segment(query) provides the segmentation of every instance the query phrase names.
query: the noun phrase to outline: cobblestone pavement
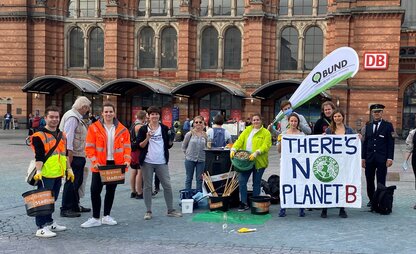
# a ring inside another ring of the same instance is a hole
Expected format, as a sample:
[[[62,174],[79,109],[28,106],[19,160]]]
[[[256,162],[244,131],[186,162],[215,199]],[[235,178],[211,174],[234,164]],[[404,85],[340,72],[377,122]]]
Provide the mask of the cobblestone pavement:
[[[83,229],[79,227],[91,214],[84,214],[79,218],[60,218],[58,212],[53,213],[55,221],[68,227],[68,231],[60,232],[54,239],[39,239],[34,236],[36,229],[33,217],[27,217],[21,194],[32,188],[23,182],[23,178],[29,161],[33,156],[30,148],[24,145],[26,130],[0,131],[0,218],[0,253],[149,253],[315,253],[414,253],[414,230],[416,223],[416,210],[412,209],[416,199],[414,178],[411,170],[401,173],[400,166],[402,158],[403,141],[397,139],[395,164],[391,170],[397,181],[389,181],[388,185],[398,185],[395,195],[393,214],[386,216],[370,213],[366,207],[359,209],[347,209],[349,219],[339,219],[336,208],[329,210],[327,219],[320,219],[320,211],[315,210],[307,213],[307,217],[301,218],[297,217],[296,210],[288,210],[288,216],[284,218],[277,217],[279,206],[275,205],[270,208],[272,218],[263,225],[229,225],[230,230],[242,227],[256,227],[258,232],[246,234],[238,234],[234,232],[223,233],[221,223],[210,223],[192,222],[192,215],[186,214],[181,218],[170,218],[165,215],[166,211],[162,192],[153,199],[153,219],[149,221],[142,220],[145,210],[143,200],[129,199],[130,189],[128,184],[118,185],[115,200],[111,215],[118,221],[118,226],[104,226],[97,228]],[[185,176],[183,162],[183,155],[180,149],[180,143],[176,143],[171,150],[170,169],[174,195],[178,197],[178,190],[183,188]],[[272,150],[271,163],[265,174],[264,178],[271,174],[279,174],[277,153]],[[82,205],[91,207],[89,193],[82,200]],[[60,198],[55,209],[59,212]],[[363,196],[363,203],[367,203],[367,198]]]

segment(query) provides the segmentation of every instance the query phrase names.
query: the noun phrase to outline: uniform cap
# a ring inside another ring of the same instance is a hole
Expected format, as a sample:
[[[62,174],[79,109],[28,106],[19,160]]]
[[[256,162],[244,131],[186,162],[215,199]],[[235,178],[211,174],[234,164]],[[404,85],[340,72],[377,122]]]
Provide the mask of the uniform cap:
[[[385,106],[381,104],[374,104],[370,106],[370,110],[372,111],[377,110],[384,110]]]

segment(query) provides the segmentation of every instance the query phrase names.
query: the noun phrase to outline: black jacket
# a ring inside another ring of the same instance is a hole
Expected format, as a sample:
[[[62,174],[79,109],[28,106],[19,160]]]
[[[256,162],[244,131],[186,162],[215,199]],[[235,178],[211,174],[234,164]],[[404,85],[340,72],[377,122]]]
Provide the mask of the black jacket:
[[[168,131],[169,133],[169,128],[166,126],[160,123],[163,141],[164,143],[164,154],[166,162],[166,164],[168,164],[169,158],[169,149],[173,146],[173,142],[171,140]],[[146,124],[139,129],[138,136],[138,142],[139,144],[143,141],[145,140],[147,135],[148,129],[148,125]],[[145,159],[148,152],[149,144],[148,142],[147,145],[143,148],[140,147],[140,144],[139,146],[139,150],[141,150],[139,157],[139,161],[140,165],[143,165]]]
[[[373,133],[374,124],[371,122],[366,125],[365,131],[365,135],[363,144],[362,149],[362,159],[364,159],[368,162],[376,162],[383,163],[387,161],[388,158],[393,160],[394,152],[394,139],[393,137],[394,129],[391,123],[383,120],[382,119],[378,128],[377,133]]]

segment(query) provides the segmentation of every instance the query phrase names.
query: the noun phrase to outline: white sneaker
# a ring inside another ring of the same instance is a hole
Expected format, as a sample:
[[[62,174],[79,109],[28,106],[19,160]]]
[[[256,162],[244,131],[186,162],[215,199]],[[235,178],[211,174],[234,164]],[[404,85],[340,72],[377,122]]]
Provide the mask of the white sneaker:
[[[144,216],[144,220],[148,220],[152,219],[152,213],[150,212],[146,212]]]
[[[53,224],[46,227],[51,231],[54,232],[58,232],[65,231],[67,228],[64,226],[59,225],[55,222],[53,222]]]
[[[103,217],[101,221],[102,224],[111,225],[116,225],[117,223],[118,222],[114,220],[111,216],[107,215],[108,216]]]
[[[87,228],[101,226],[101,224],[102,224],[100,219],[91,218],[90,217],[87,221],[82,224],[81,225],[82,228]]]
[[[38,237],[41,237],[46,238],[55,237],[57,234],[51,231],[50,231],[48,227],[43,227],[45,228],[38,229],[36,233],[37,238]]]

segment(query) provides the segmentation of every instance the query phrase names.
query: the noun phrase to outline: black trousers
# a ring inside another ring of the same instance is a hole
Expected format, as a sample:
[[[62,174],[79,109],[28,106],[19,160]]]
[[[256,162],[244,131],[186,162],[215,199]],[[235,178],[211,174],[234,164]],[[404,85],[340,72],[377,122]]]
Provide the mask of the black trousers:
[[[365,173],[367,186],[367,194],[370,201],[372,201],[376,189],[375,180],[375,176],[377,180],[377,183],[380,183],[384,185],[386,184],[386,178],[387,172],[386,161],[385,161],[381,163],[377,162],[374,162],[366,163]]]
[[[74,184],[70,181],[66,181],[64,185],[62,200],[62,204],[61,211],[68,210],[79,211],[80,196],[79,195],[79,189],[83,182],[84,168],[87,160],[83,157],[73,157],[71,165],[75,177],[74,180]]]
[[[101,182],[100,174],[97,172],[93,172],[92,174],[91,189],[91,200],[92,204],[93,216],[96,220],[100,218],[101,203],[101,194],[103,187],[102,180]],[[106,187],[106,192],[104,200],[104,216],[110,215],[114,199],[116,187],[117,187],[117,184],[107,184]],[[107,161],[107,165],[114,165],[114,161]]]

